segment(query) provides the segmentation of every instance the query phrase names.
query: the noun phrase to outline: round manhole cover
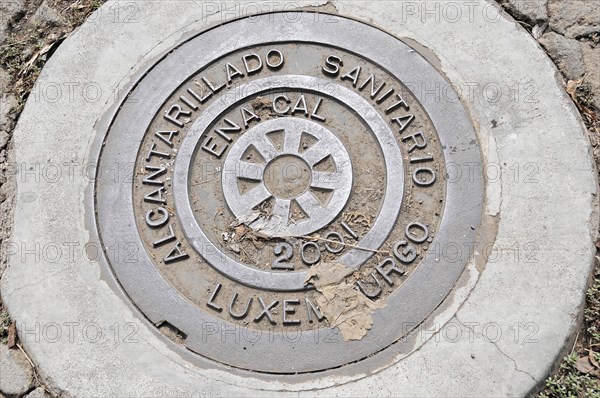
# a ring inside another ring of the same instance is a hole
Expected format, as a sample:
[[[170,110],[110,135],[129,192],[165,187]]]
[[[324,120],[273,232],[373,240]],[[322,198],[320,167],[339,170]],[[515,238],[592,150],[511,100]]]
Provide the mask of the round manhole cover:
[[[322,371],[352,364],[389,348],[423,321],[448,296],[469,258],[441,256],[450,249],[470,247],[480,221],[483,193],[479,149],[473,129],[455,93],[446,91],[444,101],[427,97],[427,87],[448,86],[432,65],[401,41],[369,25],[344,18],[299,18],[300,13],[274,13],[265,18],[247,18],[228,23],[188,39],[156,63],[137,83],[112,120],[101,151],[95,193],[97,225],[111,269],[132,302],[167,335],[198,355],[233,367],[266,373],[293,374]],[[472,164],[468,177],[453,178],[451,166]],[[125,169],[132,179],[121,178]]]

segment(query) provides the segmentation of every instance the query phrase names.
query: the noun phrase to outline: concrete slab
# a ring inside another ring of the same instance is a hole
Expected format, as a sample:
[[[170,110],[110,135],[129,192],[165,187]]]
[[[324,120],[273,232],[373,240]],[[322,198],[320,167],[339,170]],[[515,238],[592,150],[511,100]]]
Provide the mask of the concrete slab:
[[[488,218],[498,231],[488,253],[477,253],[458,286],[452,302],[447,303],[414,334],[420,348],[388,360],[388,365],[353,376],[319,376],[293,384],[269,380],[216,365],[205,368],[191,362],[138,314],[95,258],[98,247],[91,244],[84,204],[89,185],[89,155],[102,115],[114,107],[116,95],[183,38],[246,13],[322,5],[326,2],[282,3],[258,2],[256,7],[244,7],[238,2],[135,2],[115,19],[114,9],[125,5],[116,1],[105,4],[60,47],[46,65],[18,123],[14,138],[17,171],[18,195],[9,266],[2,279],[2,298],[16,323],[25,348],[50,387],[74,396],[176,396],[521,396],[532,392],[544,379],[571,341],[581,310],[592,262],[597,221],[597,183],[585,131],[577,111],[561,86],[555,66],[531,36],[490,1],[476,5],[442,2],[418,3],[403,1],[331,1],[322,9],[366,21],[408,42],[430,59],[458,89],[477,130],[486,161]],[[476,260],[488,256],[485,265]]]

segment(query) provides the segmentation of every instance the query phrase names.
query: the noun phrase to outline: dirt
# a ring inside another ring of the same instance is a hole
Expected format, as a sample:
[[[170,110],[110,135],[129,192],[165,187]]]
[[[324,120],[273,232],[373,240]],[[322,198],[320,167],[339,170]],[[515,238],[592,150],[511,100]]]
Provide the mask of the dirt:
[[[16,194],[15,173],[12,135],[18,119],[28,97],[43,66],[66,37],[105,1],[103,0],[80,0],[76,1],[52,0],[43,2],[39,0],[28,0],[21,3],[17,1],[3,4],[14,7],[6,14],[1,9],[0,28],[1,32],[0,37],[0,94],[2,102],[0,106],[1,119],[0,124],[0,278],[7,265],[8,250],[12,229],[13,211]],[[9,348],[16,349],[18,340],[14,326],[4,308],[0,296],[0,344],[8,344]],[[50,388],[44,387],[34,367],[35,386],[49,394]],[[60,395],[55,391],[50,396]]]
[[[2,72],[1,87],[3,113],[6,112],[6,120],[0,127],[0,171],[0,276],[6,266],[7,256],[7,243],[10,237],[12,226],[12,213],[16,191],[14,180],[15,174],[15,160],[12,155],[12,134],[19,116],[43,66],[66,37],[86,19],[88,15],[99,7],[104,0],[80,0],[76,1],[54,0],[29,0],[23,2],[22,7],[10,13],[8,21],[3,19],[0,28],[7,36],[0,44],[0,68]]]
[[[310,269],[305,284],[311,283],[320,294],[316,296],[316,302],[329,322],[330,327],[337,327],[345,341],[361,340],[371,328],[373,321],[371,315],[377,309],[385,308],[385,301],[373,301],[369,299],[355,288],[355,284],[359,279],[358,273],[353,269],[342,264],[321,262]]]

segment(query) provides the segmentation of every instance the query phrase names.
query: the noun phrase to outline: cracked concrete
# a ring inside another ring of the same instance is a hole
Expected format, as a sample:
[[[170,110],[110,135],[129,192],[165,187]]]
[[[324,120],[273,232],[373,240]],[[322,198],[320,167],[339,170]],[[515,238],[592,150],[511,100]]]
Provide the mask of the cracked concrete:
[[[483,341],[494,346],[502,355],[508,359],[513,362],[514,368],[515,371],[526,374],[531,378],[534,383],[538,383],[541,382],[532,375],[526,371],[519,368],[516,360],[504,352],[501,349],[496,342],[492,341],[488,336],[484,336],[483,334],[475,332],[474,328],[470,328],[466,326],[463,322],[462,323],[457,315],[453,318],[462,326],[466,329],[470,330],[469,334],[470,333],[478,337]]]

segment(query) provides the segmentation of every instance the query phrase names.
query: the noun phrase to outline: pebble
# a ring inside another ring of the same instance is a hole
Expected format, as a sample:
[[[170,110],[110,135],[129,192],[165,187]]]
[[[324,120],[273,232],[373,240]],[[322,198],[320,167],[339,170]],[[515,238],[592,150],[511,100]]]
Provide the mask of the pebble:
[[[580,43],[576,40],[567,38],[554,32],[549,32],[540,37],[539,42],[545,49],[550,57],[557,65],[566,78],[570,80],[576,80],[580,78],[585,74],[585,70],[582,49]]]
[[[65,24],[64,19],[60,13],[55,9],[48,5],[48,1],[44,1],[39,7],[28,23],[34,26],[39,26],[54,27],[61,26]]]
[[[549,19],[549,23],[552,30],[563,35],[568,38],[576,38],[588,35],[595,32],[600,32],[600,1],[594,0],[549,0],[548,5]]]
[[[589,90],[592,94],[590,99],[595,108],[600,111],[600,45],[594,48],[590,45],[586,43],[582,43],[584,63],[587,71],[584,80],[585,85],[589,86]]]
[[[548,18],[548,0],[530,0],[526,1],[520,0],[499,0],[499,2],[512,16],[533,26],[539,23],[545,22]]]
[[[50,396],[42,387],[38,387],[27,395],[26,394],[25,398],[50,398]]]
[[[21,18],[24,13],[25,0],[12,0],[8,1],[0,1],[0,45],[4,42],[8,36],[9,31],[9,27],[13,22],[13,21]]]
[[[32,368],[24,354],[18,349],[9,349],[5,344],[0,344],[0,367],[2,374],[0,378],[0,390],[3,394],[11,396],[14,395],[19,396],[30,390],[33,386],[34,377]]]

